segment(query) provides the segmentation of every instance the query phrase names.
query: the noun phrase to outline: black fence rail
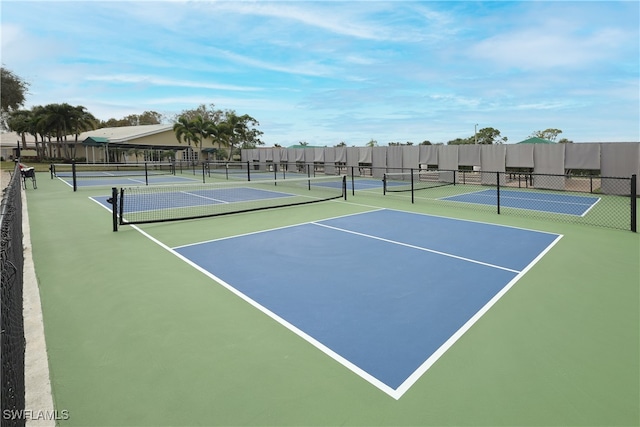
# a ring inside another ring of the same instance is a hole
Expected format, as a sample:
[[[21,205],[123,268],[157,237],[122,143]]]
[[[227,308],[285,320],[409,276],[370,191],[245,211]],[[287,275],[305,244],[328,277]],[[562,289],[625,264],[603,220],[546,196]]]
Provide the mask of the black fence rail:
[[[1,408],[0,417],[2,426],[25,426],[25,419],[21,415],[25,407],[25,379],[24,375],[25,343],[23,316],[23,266],[22,225],[21,174],[17,164],[9,184],[5,189],[0,207],[1,251],[1,349]]]

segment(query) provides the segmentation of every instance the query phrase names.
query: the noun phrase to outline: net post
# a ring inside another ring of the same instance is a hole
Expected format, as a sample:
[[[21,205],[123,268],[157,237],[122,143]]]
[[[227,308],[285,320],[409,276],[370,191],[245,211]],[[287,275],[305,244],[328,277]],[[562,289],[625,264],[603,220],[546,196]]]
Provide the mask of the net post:
[[[415,193],[414,182],[414,169],[412,168],[410,169],[411,183],[411,203],[414,204],[414,197]]]
[[[112,231],[117,233],[118,229],[118,189],[114,187],[112,187],[112,191],[111,198],[107,201],[111,203],[112,207]]]
[[[387,176],[386,171],[383,175],[383,180],[382,178],[383,186],[383,195],[386,195],[387,187]]]
[[[456,173],[457,171],[455,170],[453,170],[453,184],[455,187],[456,183],[456,178],[457,180]],[[465,174],[463,170],[462,174],[463,172],[463,181],[465,181]]]
[[[124,222],[124,188],[120,188],[120,195],[118,207],[119,207],[119,219],[118,223],[123,226]]]
[[[347,188],[346,179],[346,175],[342,177],[342,186],[343,196],[344,200],[347,200]]]
[[[352,191],[352,195],[355,196],[355,181],[354,166],[352,166],[351,169],[351,175]]]
[[[148,185],[149,185],[148,174],[148,164],[145,160],[144,164],[145,180],[145,184]]]
[[[496,201],[497,207],[497,214],[500,214],[500,172],[496,172],[496,185],[497,197]]]
[[[631,206],[630,205],[631,222],[631,232],[637,232],[637,175],[632,173],[631,180],[630,200]]]
[[[203,162],[202,167],[202,179],[203,185],[205,182],[206,168],[205,163],[207,162]]]
[[[75,160],[72,160],[72,175],[73,187],[73,191],[76,192],[77,190],[77,181],[76,168],[76,164]]]
[[[49,168],[50,172],[50,175],[51,179],[54,179],[55,173],[55,165],[52,163],[51,163]]]
[[[249,161],[245,162],[247,163],[247,180],[250,181],[251,181],[250,167],[250,163]]]

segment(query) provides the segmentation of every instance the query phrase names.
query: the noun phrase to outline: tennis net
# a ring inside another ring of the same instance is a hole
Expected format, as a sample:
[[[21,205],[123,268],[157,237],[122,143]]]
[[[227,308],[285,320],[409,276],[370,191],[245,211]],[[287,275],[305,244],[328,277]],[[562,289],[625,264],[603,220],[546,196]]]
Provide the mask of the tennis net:
[[[139,182],[149,185],[149,176],[164,175],[175,175],[175,167],[174,163],[143,162],[145,163],[115,163],[93,164],[86,163],[52,164],[50,166],[51,178],[60,178],[66,181],[71,180],[75,192],[79,180],[91,180],[93,181],[102,180],[109,185],[114,184],[108,180],[118,178],[139,177]]]
[[[383,193],[392,192],[412,192],[416,190],[426,189],[456,184],[456,171],[428,170],[412,169],[408,172],[385,173],[383,177]]]
[[[113,187],[111,200],[114,210],[114,231],[118,230],[116,225],[150,223],[193,219],[312,203],[342,198],[346,199],[346,176],[327,176],[297,179],[244,181],[240,182],[233,181],[217,183],[129,187],[119,189]]]

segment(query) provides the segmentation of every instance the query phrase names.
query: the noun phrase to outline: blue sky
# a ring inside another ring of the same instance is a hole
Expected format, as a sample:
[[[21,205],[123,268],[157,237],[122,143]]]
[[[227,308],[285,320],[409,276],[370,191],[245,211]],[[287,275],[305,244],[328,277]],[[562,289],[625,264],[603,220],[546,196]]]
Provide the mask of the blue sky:
[[[289,146],[303,140],[311,145],[333,146],[343,141],[350,145],[364,145],[373,138],[382,146],[392,142],[441,142],[473,136],[475,128],[494,127],[513,144],[527,138],[532,132],[549,128],[562,129],[561,136],[577,142],[640,141],[640,1],[592,1],[492,2],[338,1],[251,2],[247,1],[1,1],[2,64],[31,84],[26,107],[51,103],[81,104],[102,121],[151,110],[170,116],[203,104],[252,116],[259,121],[265,144]]]

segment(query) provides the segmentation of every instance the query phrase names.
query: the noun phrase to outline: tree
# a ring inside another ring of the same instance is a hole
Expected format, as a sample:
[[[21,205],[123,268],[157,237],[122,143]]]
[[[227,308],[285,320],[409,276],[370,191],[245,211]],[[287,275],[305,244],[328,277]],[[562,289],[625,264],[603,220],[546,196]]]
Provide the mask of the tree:
[[[563,138],[559,140],[558,143],[573,143],[573,141],[566,138]]]
[[[175,117],[174,121],[177,121],[179,117],[184,117],[189,120],[193,120],[197,117],[201,117],[205,121],[211,122],[217,125],[221,122],[224,114],[222,110],[216,109],[214,104],[212,103],[208,105],[202,104],[195,109],[183,110],[180,114]]]
[[[485,145],[506,143],[508,139],[507,137],[502,137],[500,131],[496,129],[491,127],[489,127],[480,129],[474,137],[474,143],[477,139],[477,144],[485,144]]]
[[[368,147],[376,147],[378,146],[378,142],[376,140],[372,139],[365,145]]]
[[[447,144],[448,145],[457,145],[474,144],[475,141],[474,141],[473,137],[469,138],[457,138],[453,140],[448,141]]]
[[[154,111],[146,111],[141,114],[132,114],[119,119],[111,118],[106,121],[99,122],[99,128],[110,127],[116,127],[133,126],[146,125],[161,124],[164,119],[163,115]]]
[[[421,141],[420,145],[432,145],[432,143],[430,141],[426,140],[422,142]]]
[[[179,143],[186,142],[190,147],[193,142],[196,147],[199,147],[201,140],[195,125],[192,120],[191,122],[187,117],[180,117],[177,122],[173,126],[173,130]]]
[[[15,132],[20,135],[22,142],[22,148],[25,149],[27,148],[26,141],[26,134],[30,132],[31,126],[31,122],[33,118],[31,111],[27,110],[13,110],[8,116],[6,122],[8,130]]]
[[[255,148],[255,146],[265,144],[258,138],[264,133],[255,128],[259,123],[256,119],[246,114],[239,116],[232,110],[225,112],[223,121],[217,126],[227,138],[227,142],[229,147],[229,161],[233,157],[234,151],[237,147],[248,149],[249,148]]]
[[[553,128],[549,128],[542,131],[539,130],[532,133],[530,137],[536,137],[549,140],[550,141],[555,141],[558,135],[562,133],[562,130]]]
[[[2,66],[0,69],[0,106],[3,113],[8,113],[23,106],[26,100],[25,96],[30,83],[25,81],[11,71]]]

